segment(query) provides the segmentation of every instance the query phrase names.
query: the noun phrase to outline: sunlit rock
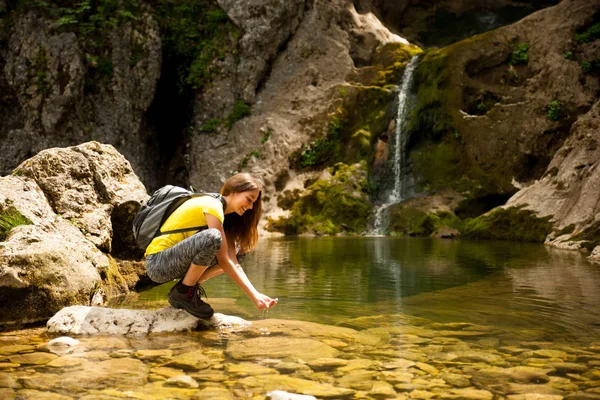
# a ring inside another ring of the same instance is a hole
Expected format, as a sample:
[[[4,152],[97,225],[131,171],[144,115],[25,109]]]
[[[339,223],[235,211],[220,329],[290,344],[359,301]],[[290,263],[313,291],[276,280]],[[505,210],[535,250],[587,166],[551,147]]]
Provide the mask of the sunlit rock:
[[[235,376],[249,376],[260,375],[277,374],[277,371],[275,369],[267,367],[253,363],[237,363],[233,364],[226,364],[225,368],[228,373]]]
[[[169,361],[173,356],[173,351],[166,349],[149,349],[145,350],[139,350],[134,353],[133,356],[138,359],[143,361],[150,362],[163,363]]]
[[[249,388],[259,388],[266,391],[281,390],[315,396],[320,399],[325,398],[339,399],[353,394],[354,390],[338,387],[325,383],[321,383],[309,380],[296,378],[283,375],[268,376],[262,375],[260,376],[250,377],[244,378],[238,381],[241,386]]]
[[[165,383],[167,385],[176,386],[182,388],[198,388],[199,386],[198,382],[197,382],[191,377],[187,375],[180,375],[182,376],[178,376],[167,379]]]
[[[320,370],[324,370],[331,369],[347,365],[348,364],[348,360],[341,359],[337,358],[317,358],[319,359],[312,360],[307,362],[307,365],[315,371]]]
[[[131,335],[183,331],[196,329],[199,325],[215,327],[246,326],[250,323],[237,317],[225,316],[221,314],[215,314],[210,320],[201,320],[184,311],[170,307],[157,310],[134,310],[79,306],[71,306],[61,310],[47,322],[48,332],[55,333],[85,335],[104,334]]]
[[[313,339],[281,337],[282,336],[272,336],[268,337],[259,337],[229,342],[225,353],[232,358],[239,360],[247,360],[267,358],[287,358],[308,361],[324,357],[336,357],[339,353],[337,350],[325,344]]]
[[[57,356],[53,354],[47,353],[36,352],[34,353],[22,354],[16,355],[9,357],[10,362],[23,365],[44,365],[57,358]]]
[[[27,353],[32,352],[36,350],[36,347],[31,345],[9,345],[7,346],[1,346],[0,349],[0,356],[16,354],[21,353]]]
[[[202,350],[198,350],[186,353],[175,356],[167,363],[164,365],[173,368],[179,368],[186,371],[191,370],[199,370],[208,368],[211,364],[211,359],[204,354]]]
[[[75,367],[87,362],[86,358],[78,357],[74,357],[64,356],[55,359],[46,364],[47,367],[60,368]]]
[[[287,392],[280,390],[274,390],[266,394],[270,400],[317,400],[315,396],[296,394]]]

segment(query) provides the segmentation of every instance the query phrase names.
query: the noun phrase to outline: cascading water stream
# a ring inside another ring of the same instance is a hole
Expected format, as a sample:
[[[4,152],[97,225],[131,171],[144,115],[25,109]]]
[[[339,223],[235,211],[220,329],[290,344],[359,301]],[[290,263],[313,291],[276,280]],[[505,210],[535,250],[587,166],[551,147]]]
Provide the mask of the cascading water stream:
[[[388,196],[376,210],[373,234],[383,234],[387,224],[385,220],[386,211],[389,206],[397,203],[403,200],[407,197],[407,182],[409,175],[406,170],[406,150],[407,138],[405,134],[406,123],[410,111],[409,102],[410,93],[413,74],[418,62],[418,55],[411,59],[404,72],[401,85],[398,94],[398,107],[396,117],[396,123],[394,139],[394,156],[393,161],[394,183],[393,189]]]

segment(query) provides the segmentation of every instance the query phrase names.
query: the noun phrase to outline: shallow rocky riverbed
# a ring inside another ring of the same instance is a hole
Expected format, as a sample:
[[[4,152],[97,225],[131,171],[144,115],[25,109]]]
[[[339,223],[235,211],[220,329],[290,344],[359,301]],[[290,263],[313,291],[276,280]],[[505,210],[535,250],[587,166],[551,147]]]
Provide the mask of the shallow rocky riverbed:
[[[395,314],[352,319],[334,326],[301,321],[270,319],[254,321],[251,326],[183,333],[140,336],[79,336],[75,345],[58,347],[47,344],[55,337],[42,328],[0,333],[0,399],[15,399],[263,399],[273,390],[312,395],[318,398],[341,399],[393,398],[402,399],[444,399],[577,400],[600,399],[600,342],[562,344],[550,341],[542,341],[532,332],[521,331],[507,335],[494,327],[463,323],[439,323],[423,318]]]

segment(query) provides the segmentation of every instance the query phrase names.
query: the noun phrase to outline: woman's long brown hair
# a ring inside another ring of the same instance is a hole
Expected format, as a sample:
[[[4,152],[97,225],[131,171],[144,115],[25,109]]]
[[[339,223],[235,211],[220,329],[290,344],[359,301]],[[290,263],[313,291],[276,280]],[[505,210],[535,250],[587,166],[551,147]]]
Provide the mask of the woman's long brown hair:
[[[255,247],[258,241],[258,224],[262,215],[262,191],[260,186],[256,180],[248,173],[241,173],[233,176],[226,181],[220,191],[221,195],[226,196],[232,193],[238,193],[250,191],[259,190],[258,196],[253,205],[253,208],[245,211],[241,216],[234,212],[225,215],[224,228],[226,234],[231,234],[236,242],[240,247],[240,252],[245,253]]]

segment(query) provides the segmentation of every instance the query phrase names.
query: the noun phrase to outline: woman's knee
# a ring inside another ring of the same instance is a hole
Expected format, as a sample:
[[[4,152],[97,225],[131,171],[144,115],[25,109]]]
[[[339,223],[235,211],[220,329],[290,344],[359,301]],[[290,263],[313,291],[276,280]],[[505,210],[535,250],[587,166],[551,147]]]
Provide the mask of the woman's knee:
[[[202,232],[209,238],[211,244],[212,244],[214,250],[220,250],[222,246],[223,239],[221,233],[218,229],[214,228],[209,228]]]

